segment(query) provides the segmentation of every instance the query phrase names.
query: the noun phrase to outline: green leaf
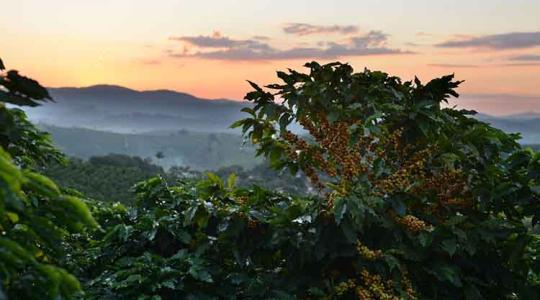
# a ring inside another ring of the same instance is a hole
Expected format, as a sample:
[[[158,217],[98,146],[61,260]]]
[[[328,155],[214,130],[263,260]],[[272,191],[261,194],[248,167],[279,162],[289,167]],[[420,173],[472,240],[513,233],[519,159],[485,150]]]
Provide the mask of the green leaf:
[[[421,246],[423,247],[427,247],[431,245],[433,238],[430,232],[421,232],[418,234],[418,238]]]
[[[235,187],[236,182],[237,178],[237,175],[235,173],[231,173],[228,178],[227,181],[227,188],[231,190]]]
[[[22,95],[18,95],[12,94],[2,91],[0,91],[0,102],[8,103],[20,106],[28,106],[32,107],[39,106],[39,103],[38,103],[32,99]]]
[[[540,185],[532,185],[534,186],[530,186],[531,191],[535,194],[538,195],[540,195]]]
[[[236,128],[241,127],[245,124],[245,120],[240,120],[236,121],[230,125],[230,128],[234,128],[232,129]]]
[[[36,81],[27,77],[21,75],[16,71],[12,70],[7,72],[6,78],[9,80],[2,83],[6,87],[11,91],[15,91],[19,94],[22,94],[30,98],[35,100],[39,100],[52,99],[49,94],[47,90],[43,87]]]
[[[29,179],[26,184],[29,188],[35,191],[45,195],[52,196],[58,196],[60,193],[60,191],[54,182],[50,179],[40,174],[28,171],[24,171],[24,176]]]
[[[161,283],[162,286],[170,289],[176,289],[177,284],[176,280],[172,279],[168,280],[167,280]]]
[[[262,90],[258,85],[251,81],[247,80],[247,81],[253,89],[254,88],[256,91],[261,92],[262,92]]]
[[[308,289],[309,296],[310,295],[316,297],[321,297],[321,298],[325,296],[325,295],[324,291],[319,288],[315,287],[312,287]]]
[[[349,243],[353,244],[357,242],[358,238],[357,233],[354,228],[350,221],[343,221],[345,222],[341,222],[340,226],[344,235]]]
[[[19,221],[19,217],[17,213],[11,212],[7,212],[6,215],[11,222],[14,223],[18,223]]]
[[[209,180],[211,183],[216,185],[223,189],[224,185],[224,184],[220,177],[216,175],[217,174],[211,172],[207,172],[207,176]]]
[[[200,265],[196,264],[191,266],[188,272],[194,279],[205,282],[210,283],[214,282],[213,281],[211,274]]]
[[[249,107],[245,107],[240,110],[243,112],[244,112],[248,113],[253,116],[255,116],[255,110]]]
[[[452,284],[457,287],[462,287],[462,282],[456,267],[450,266],[437,266],[431,271],[429,272],[433,272],[439,280],[444,281],[450,282]]]
[[[444,251],[448,253],[451,258],[455,253],[457,248],[457,246],[456,241],[452,239],[453,240],[445,240],[441,243],[441,247]]]
[[[400,264],[399,260],[395,257],[387,254],[388,255],[384,255],[384,260],[388,266],[391,273],[396,267],[399,268],[400,268]]]

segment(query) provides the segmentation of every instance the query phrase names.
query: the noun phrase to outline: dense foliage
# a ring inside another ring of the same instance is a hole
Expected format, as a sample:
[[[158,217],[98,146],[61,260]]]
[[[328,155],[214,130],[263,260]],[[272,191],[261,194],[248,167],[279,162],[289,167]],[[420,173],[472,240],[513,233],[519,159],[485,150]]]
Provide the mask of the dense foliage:
[[[292,221],[305,214],[313,207],[310,199],[293,198],[259,189],[248,190],[233,188],[234,176],[225,184],[214,174],[209,179],[198,183],[186,183],[172,187],[159,177],[137,185],[138,197],[137,207],[129,210],[117,205],[105,206],[93,212],[99,220],[108,220],[106,234],[97,232],[84,252],[81,261],[87,262],[80,274],[88,276],[86,290],[90,298],[101,299],[133,298],[146,299],[159,297],[166,299],[252,298],[281,297],[290,293],[300,281],[290,281],[292,274],[287,275],[279,270],[284,267],[300,276],[307,270],[300,268],[288,269],[299,260],[287,261],[285,257],[306,255],[304,240],[299,233],[304,231],[301,220]]]
[[[39,101],[49,98],[46,90],[36,82],[20,75],[15,71],[10,71],[5,74],[0,74],[0,249],[0,299],[10,298],[17,299],[70,299],[81,289],[79,283],[75,277],[61,267],[66,257],[64,240],[71,233],[80,232],[87,226],[97,225],[83,201],[73,196],[63,194],[51,180],[29,169],[50,160],[61,159],[61,155],[52,146],[48,136],[38,130],[29,123],[21,110],[7,107],[5,103],[36,106]],[[4,65],[0,63],[0,72]]]

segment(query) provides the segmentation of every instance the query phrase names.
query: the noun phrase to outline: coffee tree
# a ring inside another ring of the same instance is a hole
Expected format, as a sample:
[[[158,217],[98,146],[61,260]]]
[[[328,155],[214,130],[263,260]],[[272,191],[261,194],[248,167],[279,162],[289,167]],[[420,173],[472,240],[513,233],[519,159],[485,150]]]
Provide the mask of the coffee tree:
[[[245,97],[256,105],[243,110],[251,116],[232,125],[240,127],[258,148],[258,154],[266,156],[276,168],[288,168],[294,173],[301,169],[326,199],[326,208],[320,211],[317,219],[330,223],[343,233],[343,247],[325,253],[326,259],[335,262],[320,270],[321,280],[341,280],[334,292],[341,295],[355,295],[363,299],[419,298],[470,299],[515,297],[531,299],[539,296],[538,236],[532,234],[530,228],[540,222],[540,155],[517,145],[518,135],[509,135],[471,117],[475,113],[444,106],[460,84],[451,74],[423,84],[417,78],[409,83],[382,72],[365,71],[357,73],[347,64],[335,63],[323,65],[314,62],[306,64],[309,74],[292,70],[277,73],[282,83],[268,85],[266,90],[250,82],[254,90]],[[304,129],[297,134],[288,129],[293,123]]]

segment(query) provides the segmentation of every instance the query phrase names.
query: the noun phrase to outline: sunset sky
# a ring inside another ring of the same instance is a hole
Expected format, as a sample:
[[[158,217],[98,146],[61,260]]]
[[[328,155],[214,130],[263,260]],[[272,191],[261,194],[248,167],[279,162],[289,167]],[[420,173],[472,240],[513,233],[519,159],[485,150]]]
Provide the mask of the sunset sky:
[[[349,63],[359,71],[366,67],[385,71],[409,80],[415,75],[424,80],[450,73],[466,81],[459,91],[466,97],[464,106],[493,114],[505,114],[540,110],[540,0],[534,0],[407,0],[368,1],[350,0],[334,1],[320,0],[259,0],[243,1],[237,0],[191,1],[169,0],[140,1],[130,0],[18,0],[1,2],[0,35],[0,55],[8,68],[18,69],[48,86],[85,86],[104,83],[120,85],[139,90],[154,89],[170,89],[191,93],[199,97],[241,99],[249,88],[246,79],[265,84],[275,81],[275,70],[290,68],[300,69],[305,62],[315,60],[326,62],[338,60]]]

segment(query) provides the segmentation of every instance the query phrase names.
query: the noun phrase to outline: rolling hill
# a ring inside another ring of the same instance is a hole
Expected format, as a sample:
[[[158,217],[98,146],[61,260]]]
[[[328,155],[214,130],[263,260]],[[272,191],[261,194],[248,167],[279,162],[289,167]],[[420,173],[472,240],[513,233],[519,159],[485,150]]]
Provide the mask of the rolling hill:
[[[74,127],[125,133],[137,133],[155,131],[185,130],[201,132],[230,132],[229,125],[244,115],[240,109],[250,104],[246,102],[219,99],[217,100],[203,99],[184,93],[167,90],[137,91],[118,86],[108,85],[97,85],[83,88],[50,88],[49,90],[55,102],[46,103],[38,107],[25,109],[31,120],[36,123],[42,123],[62,127]]]
[[[40,127],[51,134],[56,145],[67,155],[85,159],[95,156],[100,156],[112,153],[123,154],[145,158],[151,158],[152,162],[166,168],[173,166],[188,166],[197,170],[212,170],[233,165],[237,165],[249,169],[262,162],[260,158],[255,158],[255,149],[249,144],[244,145],[241,135],[234,133],[211,133],[182,130],[174,132],[122,133],[117,133],[80,128],[66,128],[41,124]],[[158,152],[164,155],[162,159],[155,156]]]

